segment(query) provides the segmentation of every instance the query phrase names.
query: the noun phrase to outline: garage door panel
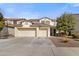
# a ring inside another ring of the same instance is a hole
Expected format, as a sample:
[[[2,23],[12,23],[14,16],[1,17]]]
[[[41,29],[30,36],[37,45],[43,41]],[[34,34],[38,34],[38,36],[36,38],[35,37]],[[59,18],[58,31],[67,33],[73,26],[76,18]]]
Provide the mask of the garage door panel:
[[[19,32],[19,36],[24,37],[35,37],[35,30],[33,29],[20,29]]]
[[[47,30],[39,30],[38,38],[39,37],[47,37]]]
[[[41,29],[37,30],[36,28],[28,28],[30,29],[26,28],[15,28],[15,36],[18,37],[47,37],[48,35],[48,30],[46,29]]]

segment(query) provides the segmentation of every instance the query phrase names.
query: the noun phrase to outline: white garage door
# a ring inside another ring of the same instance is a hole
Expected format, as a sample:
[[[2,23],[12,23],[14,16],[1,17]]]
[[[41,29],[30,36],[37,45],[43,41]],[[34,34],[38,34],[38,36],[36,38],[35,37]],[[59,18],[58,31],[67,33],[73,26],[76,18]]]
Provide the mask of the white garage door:
[[[39,30],[38,38],[39,37],[47,37],[47,30]]]
[[[18,32],[19,36],[22,37],[35,37],[35,29],[20,29]]]

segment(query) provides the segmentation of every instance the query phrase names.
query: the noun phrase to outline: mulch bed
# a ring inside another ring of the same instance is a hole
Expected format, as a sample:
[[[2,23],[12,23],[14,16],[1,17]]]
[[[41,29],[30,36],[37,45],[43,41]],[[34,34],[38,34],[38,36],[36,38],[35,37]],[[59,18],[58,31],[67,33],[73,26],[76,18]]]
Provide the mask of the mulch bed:
[[[69,37],[68,42],[64,43],[63,41],[62,43],[62,39],[61,41],[62,37],[50,37],[50,40],[54,43],[56,47],[79,47],[79,41],[75,41],[74,39],[70,39]]]

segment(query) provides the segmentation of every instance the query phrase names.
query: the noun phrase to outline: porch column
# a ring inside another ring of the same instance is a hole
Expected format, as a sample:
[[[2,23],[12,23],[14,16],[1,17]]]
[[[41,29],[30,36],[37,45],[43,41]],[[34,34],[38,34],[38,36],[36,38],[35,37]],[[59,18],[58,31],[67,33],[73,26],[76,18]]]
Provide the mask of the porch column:
[[[50,28],[48,28],[48,37],[50,37]]]

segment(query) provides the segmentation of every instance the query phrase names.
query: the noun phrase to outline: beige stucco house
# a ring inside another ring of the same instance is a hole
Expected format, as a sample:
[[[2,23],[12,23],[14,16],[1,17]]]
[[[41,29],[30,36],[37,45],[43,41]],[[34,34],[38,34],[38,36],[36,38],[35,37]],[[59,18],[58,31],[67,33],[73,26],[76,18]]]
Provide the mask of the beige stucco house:
[[[22,18],[4,18],[5,22],[6,25],[10,25],[19,24],[26,19]]]
[[[17,18],[17,21],[14,23],[12,23],[10,22],[12,24],[8,25],[9,29],[8,27],[9,34],[10,34],[16,37],[50,37],[52,32],[54,31],[52,31],[53,29],[51,31],[51,27],[52,29],[55,25],[56,27],[56,21],[53,21],[52,19],[45,17],[38,19],[31,19],[27,20],[25,19],[21,20],[23,19],[18,20]],[[12,19],[8,21],[13,21],[14,22],[14,20]]]
[[[38,23],[36,24],[32,24],[29,22],[23,22],[22,25],[22,27],[15,27],[15,37],[50,37],[50,26],[45,24]]]

